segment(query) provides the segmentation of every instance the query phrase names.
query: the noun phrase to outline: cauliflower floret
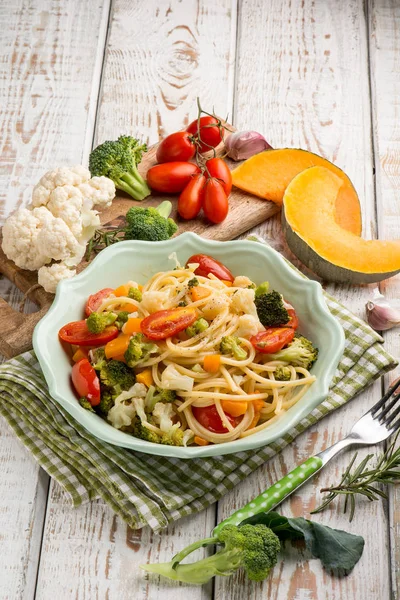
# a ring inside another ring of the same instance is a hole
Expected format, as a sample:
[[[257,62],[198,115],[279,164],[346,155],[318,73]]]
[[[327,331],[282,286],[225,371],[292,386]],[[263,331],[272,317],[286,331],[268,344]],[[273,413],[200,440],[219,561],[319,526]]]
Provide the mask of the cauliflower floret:
[[[215,295],[210,301],[208,301],[202,309],[202,312],[205,318],[210,320],[215,318],[222,312],[228,308],[230,304],[230,299],[224,294],[219,295]]]
[[[239,317],[238,324],[238,328],[235,333],[238,337],[249,338],[254,335],[264,330],[264,326],[260,323],[259,319],[251,314],[244,314]]]
[[[2,241],[2,248],[7,257],[12,260],[18,267],[32,271],[38,269],[51,260],[47,252],[43,253],[36,245],[41,223],[40,219],[27,209],[23,208],[17,211],[7,219],[2,229],[3,240]]]
[[[46,208],[40,207],[32,211],[33,215],[39,219],[43,218],[42,222],[42,226],[39,230],[36,240],[36,246],[39,253],[50,258],[41,264],[46,264],[51,259],[64,261],[70,266],[76,266],[81,260],[85,251],[85,246],[80,244],[66,224],[62,219],[54,217]]]
[[[171,307],[171,300],[170,295],[168,291],[147,291],[143,292],[141,306],[150,313],[168,309]]]
[[[246,276],[241,276],[243,275],[235,277],[235,278],[233,282],[233,287],[248,288],[253,282]]]
[[[143,384],[137,383],[128,390],[123,392],[116,398],[114,406],[108,411],[107,419],[115,428],[119,429],[122,427],[130,426],[137,413],[141,420],[147,421],[147,417],[144,411],[144,398],[147,393],[147,387]]]
[[[115,196],[116,190],[114,182],[110,179],[101,175],[100,177],[94,177],[90,179],[85,183],[80,184],[78,187],[84,197],[92,201],[92,206],[96,206],[100,210],[107,208],[111,205]]]
[[[32,197],[32,205],[35,207],[48,204],[50,193],[57,187],[66,185],[77,186],[84,183],[90,179],[90,171],[81,165],[77,165],[75,166],[57,168],[44,174],[35,187],[34,186]]]
[[[166,367],[162,374],[161,379],[161,387],[166,389],[175,390],[192,391],[194,382],[194,379],[188,376],[180,374],[175,366],[171,364]]]
[[[231,306],[231,311],[235,313],[242,313],[249,314],[258,319],[255,303],[254,304],[255,293],[254,289],[239,289],[232,295]]]
[[[61,262],[62,263],[55,263],[50,266],[43,266],[39,269],[38,274],[38,283],[44,288],[46,292],[55,293],[58,284],[61,280],[66,279],[70,279],[76,274],[76,270],[71,269]]]
[[[157,402],[154,407],[152,414],[155,424],[160,428],[162,432],[170,432],[172,428],[180,428],[180,423],[173,424],[172,418],[176,415],[173,406],[169,403]]]

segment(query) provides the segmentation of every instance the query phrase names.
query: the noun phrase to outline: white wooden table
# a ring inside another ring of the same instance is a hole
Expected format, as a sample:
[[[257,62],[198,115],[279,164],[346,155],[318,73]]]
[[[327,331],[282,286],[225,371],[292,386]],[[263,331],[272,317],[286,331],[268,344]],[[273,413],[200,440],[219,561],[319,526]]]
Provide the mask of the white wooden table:
[[[195,98],[200,95],[203,106],[222,114],[230,113],[236,127],[262,131],[274,147],[297,146],[322,154],[344,168],[357,188],[362,204],[365,237],[399,238],[400,218],[400,0],[54,0],[0,0],[0,220],[30,199],[31,188],[45,170],[61,164],[86,163],[92,145],[123,133],[136,133],[150,142],[182,127],[195,116]],[[240,575],[215,581],[214,585],[192,588],[147,581],[137,567],[141,562],[169,559],[175,551],[201,536],[207,536],[212,526],[301,461],[341,437],[355,418],[380,397],[383,383],[378,381],[367,392],[302,436],[218,503],[195,517],[184,519],[157,537],[147,529],[132,531],[99,501],[73,511],[63,493],[35,463],[4,423],[0,420],[0,600],[37,599],[181,600],[190,595],[191,600],[277,599],[282,600],[387,600],[400,597],[400,491],[390,490],[389,502],[361,503],[351,525],[336,506],[315,518],[365,536],[366,544],[363,557],[349,578],[333,579],[321,569],[320,563],[291,550],[264,584],[250,584]],[[281,507],[286,515],[306,515],[319,501],[319,488],[337,480],[350,458],[345,453]],[[328,289],[360,316],[373,286],[351,287],[329,285]],[[279,217],[258,226],[257,233],[280,240]],[[387,350],[400,357],[399,329],[385,334]],[[20,296],[8,281],[1,280],[1,295],[17,304]],[[400,295],[400,278],[382,283],[381,289],[392,298]]]

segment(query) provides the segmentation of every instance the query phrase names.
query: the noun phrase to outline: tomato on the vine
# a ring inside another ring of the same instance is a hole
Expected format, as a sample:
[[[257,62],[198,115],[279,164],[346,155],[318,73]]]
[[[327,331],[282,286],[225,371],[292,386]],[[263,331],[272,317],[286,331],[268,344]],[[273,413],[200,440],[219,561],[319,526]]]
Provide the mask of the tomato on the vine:
[[[164,163],[178,161],[188,161],[194,157],[196,150],[196,146],[192,135],[185,131],[180,131],[169,135],[163,140],[162,140],[157,149],[156,158],[158,163]]]
[[[221,184],[222,185],[227,196],[230,194],[232,186],[232,177],[231,172],[226,162],[221,158],[216,157],[206,161],[206,168],[211,177],[218,179]]]
[[[154,167],[150,168],[147,174],[147,182],[151,189],[159,192],[175,194],[181,192],[189,182],[192,176],[193,175],[200,172],[199,166],[189,162],[175,161],[156,165]]]
[[[223,138],[223,130],[218,119],[211,116],[204,116],[200,118],[200,133],[201,141],[199,151],[202,153],[209,151],[218,146],[221,142]],[[196,119],[187,127],[186,131],[195,137],[199,135],[198,124],[198,119]]]
[[[193,176],[181,193],[178,200],[177,209],[180,216],[184,219],[190,219],[195,218],[200,211],[202,206],[204,195],[204,188],[206,181],[204,174],[198,173]]]
[[[216,178],[211,178],[206,181],[203,205],[203,210],[206,217],[213,223],[219,224],[226,218],[229,209],[228,198],[221,183]]]

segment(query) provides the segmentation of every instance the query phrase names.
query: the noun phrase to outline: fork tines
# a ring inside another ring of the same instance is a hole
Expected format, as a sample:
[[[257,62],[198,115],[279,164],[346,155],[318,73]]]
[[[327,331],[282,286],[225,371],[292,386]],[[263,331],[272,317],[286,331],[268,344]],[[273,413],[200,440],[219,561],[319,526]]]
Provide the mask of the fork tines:
[[[400,405],[392,412],[391,412],[400,399],[400,388],[397,394],[393,394],[400,386],[400,377],[387,391],[382,398],[382,399],[375,404],[370,411],[372,417],[389,428],[394,430],[400,427],[400,420],[393,424],[394,419],[400,414]],[[389,399],[392,400],[387,404],[386,404]]]

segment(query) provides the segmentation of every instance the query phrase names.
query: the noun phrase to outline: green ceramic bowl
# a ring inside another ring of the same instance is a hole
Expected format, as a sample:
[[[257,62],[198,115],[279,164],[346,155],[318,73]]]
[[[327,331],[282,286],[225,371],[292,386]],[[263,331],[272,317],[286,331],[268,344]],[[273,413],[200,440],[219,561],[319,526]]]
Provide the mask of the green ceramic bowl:
[[[344,348],[344,336],[342,328],[328,310],[319,283],[304,279],[292,269],[276,251],[266,245],[250,241],[215,242],[204,239],[192,233],[185,233],[167,241],[158,243],[135,241],[122,242],[103,250],[82,273],[59,284],[54,302],[48,312],[35,328],[33,339],[33,345],[47,382],[51,396],[93,435],[111,444],[150,454],[183,458],[194,458],[227,454],[251,449],[266,445],[281,437],[310,413],[327,395],[332,378]],[[319,349],[319,357],[312,370],[317,379],[300,401],[286,412],[271,426],[251,436],[232,442],[201,447],[173,447],[146,442],[114,428],[98,416],[85,410],[78,403],[70,383],[71,365],[58,339],[58,330],[68,322],[82,319],[84,306],[89,295],[104,287],[113,288],[130,279],[143,283],[156,272],[169,269],[174,265],[168,257],[174,251],[182,265],[194,253],[205,253],[213,256],[228,266],[233,273],[247,275],[257,283],[268,280],[270,284],[293,303],[300,320],[300,331],[310,338]]]

